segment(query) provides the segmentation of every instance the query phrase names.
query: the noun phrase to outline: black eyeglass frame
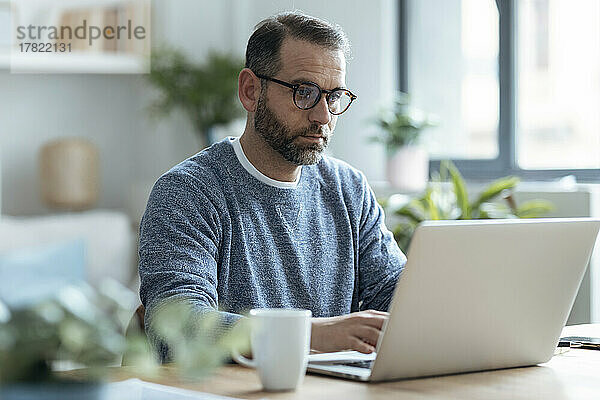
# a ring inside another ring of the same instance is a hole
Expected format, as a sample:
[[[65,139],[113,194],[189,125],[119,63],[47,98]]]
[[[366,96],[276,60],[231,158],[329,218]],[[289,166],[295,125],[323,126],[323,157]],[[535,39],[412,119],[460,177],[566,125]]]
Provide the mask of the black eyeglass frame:
[[[322,89],[319,85],[315,83],[310,81],[294,84],[260,74],[255,74],[258,78],[267,80],[282,85],[291,89],[293,89],[293,102],[296,107],[302,110],[308,110],[314,108],[318,104],[322,97],[322,94],[325,93],[328,107],[328,111],[333,115],[340,115],[348,110],[353,101],[358,97],[351,92],[351,91],[345,88],[335,88],[330,90]],[[319,90],[319,94],[316,100],[312,106],[305,108],[299,106],[296,101],[296,93],[300,86],[304,85],[306,84],[315,86]],[[336,91],[343,91],[347,93],[350,97],[350,101],[347,106],[343,110],[338,113],[332,112],[329,106],[329,96]]]

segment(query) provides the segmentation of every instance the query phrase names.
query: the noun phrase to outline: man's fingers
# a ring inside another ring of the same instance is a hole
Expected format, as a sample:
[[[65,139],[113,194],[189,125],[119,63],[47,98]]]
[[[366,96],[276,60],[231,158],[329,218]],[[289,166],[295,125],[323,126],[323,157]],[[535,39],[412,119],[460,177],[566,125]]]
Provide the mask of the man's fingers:
[[[357,327],[353,335],[372,345],[376,345],[378,341],[381,334],[381,330],[370,326],[363,325]]]
[[[385,316],[389,317],[389,312],[380,311],[376,310],[366,310],[363,312],[368,313],[370,313],[371,314]]]
[[[360,316],[356,316],[357,321],[361,323],[362,325],[366,325],[374,327],[380,330],[382,329],[384,323],[388,318],[387,316],[379,315],[362,315]]]
[[[362,353],[369,354],[375,351],[375,347],[374,347],[367,343],[356,337],[352,337],[350,340],[350,347],[351,349]]]
[[[380,337],[384,322],[389,318],[389,313],[375,310],[369,310],[352,313],[343,316],[324,318],[312,318],[312,325],[311,348],[322,351],[337,351],[346,349],[350,349],[358,351],[362,353],[371,353],[375,351],[375,347]]]

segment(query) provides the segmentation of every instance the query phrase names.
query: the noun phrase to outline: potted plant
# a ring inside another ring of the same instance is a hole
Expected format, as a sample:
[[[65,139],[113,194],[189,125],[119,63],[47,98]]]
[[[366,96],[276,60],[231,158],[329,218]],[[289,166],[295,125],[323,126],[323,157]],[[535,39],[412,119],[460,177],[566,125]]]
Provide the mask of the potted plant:
[[[151,114],[161,116],[167,115],[175,109],[183,110],[191,121],[199,141],[200,149],[210,145],[213,139],[213,130],[216,126],[225,125],[242,115],[242,109],[237,98],[237,81],[239,72],[244,66],[242,61],[230,55],[213,52],[209,53],[204,63],[196,64],[190,61],[181,51],[163,48],[153,50],[151,57],[151,66],[148,78],[149,82],[160,91],[160,97],[150,106]]]
[[[435,126],[435,118],[411,106],[409,97],[406,93],[398,92],[395,97],[391,107],[382,111],[375,121],[380,130],[378,135],[372,138],[375,142],[379,142],[385,146],[387,158],[386,169],[386,176],[392,187],[404,192],[419,192],[426,188],[429,172],[429,160],[427,152],[418,142],[422,132],[425,128]]]
[[[525,218],[533,218],[543,216],[552,210],[553,206],[550,202],[543,200],[533,200],[517,205],[512,194],[513,190],[520,181],[518,177],[510,176],[501,178],[491,183],[472,200],[469,200],[464,179],[453,163],[449,161],[442,161],[439,173],[433,174],[432,179],[423,195],[416,197],[403,204],[395,205],[393,199],[383,200],[382,204],[386,211],[394,216],[399,220],[392,230],[399,247],[405,252],[407,251],[414,231],[419,223],[426,220],[486,219]],[[499,196],[506,201],[503,203],[494,202]]]
[[[104,381],[111,370],[106,367],[118,365],[124,352],[128,352],[129,364],[135,366],[139,377],[153,377],[158,371],[158,359],[148,344],[145,336],[141,332],[125,334],[125,326],[131,315],[131,300],[137,297],[117,283],[105,283],[97,290],[85,285],[64,287],[53,297],[13,309],[0,302],[0,399],[5,400],[17,400],[41,398],[49,400],[78,399],[97,399],[104,398],[107,388]],[[155,327],[173,351],[173,365],[179,376],[188,380],[203,379],[226,361],[233,347],[244,350],[248,347],[248,325],[236,323],[236,328],[216,340],[210,339],[206,333],[212,330],[219,321],[213,313],[199,318],[190,305],[184,302],[166,303],[155,316]],[[71,367],[83,368],[74,374],[58,371],[66,363]]]

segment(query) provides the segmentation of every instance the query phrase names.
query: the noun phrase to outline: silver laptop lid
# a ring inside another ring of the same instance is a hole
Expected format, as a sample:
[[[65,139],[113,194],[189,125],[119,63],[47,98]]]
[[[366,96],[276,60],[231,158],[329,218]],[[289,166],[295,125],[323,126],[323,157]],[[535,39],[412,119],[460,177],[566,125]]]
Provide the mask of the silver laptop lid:
[[[385,334],[378,344],[378,355],[371,373],[371,381],[414,377],[537,364],[551,359],[562,328],[566,322],[591,255],[600,225],[600,221],[591,219],[537,219],[533,220],[428,221],[417,228],[408,253],[408,263],[397,285]]]

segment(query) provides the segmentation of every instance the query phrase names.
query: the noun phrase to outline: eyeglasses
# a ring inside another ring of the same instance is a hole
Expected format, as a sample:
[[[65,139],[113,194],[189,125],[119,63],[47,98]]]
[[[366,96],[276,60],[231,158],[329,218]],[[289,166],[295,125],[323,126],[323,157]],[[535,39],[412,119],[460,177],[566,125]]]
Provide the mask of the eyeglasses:
[[[324,92],[325,94],[329,112],[334,115],[339,115],[343,113],[349,108],[351,104],[357,97],[348,90],[343,88],[337,88],[330,90],[321,89],[316,83],[310,82],[305,82],[294,84],[286,82],[273,78],[258,74],[255,76],[281,85],[293,89],[293,102],[299,109],[306,110],[310,109],[316,106],[320,100]]]

